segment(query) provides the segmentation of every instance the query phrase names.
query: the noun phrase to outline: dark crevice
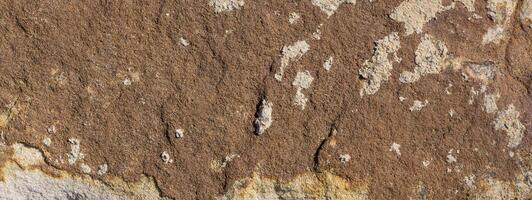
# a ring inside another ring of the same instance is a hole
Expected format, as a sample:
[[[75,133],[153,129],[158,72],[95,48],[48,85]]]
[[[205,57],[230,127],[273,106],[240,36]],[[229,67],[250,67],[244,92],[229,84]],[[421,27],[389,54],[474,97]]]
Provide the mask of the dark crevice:
[[[18,27],[27,35],[29,34],[29,32],[27,28],[22,24],[20,19],[19,17],[15,17],[15,22]]]
[[[223,173],[224,177],[223,188],[224,193],[227,193],[229,188],[229,178],[227,170],[227,168],[224,168],[224,172]]]
[[[346,110],[347,110],[348,104],[344,102],[339,114],[334,118],[330,126],[329,127],[329,132],[326,138],[323,139],[320,143],[314,154],[313,159],[313,172],[318,173],[322,171],[320,164],[320,160],[322,151],[324,151],[329,141],[335,137],[337,133],[338,125],[345,114]]]
[[[330,127],[329,133],[327,137],[320,142],[320,144],[316,150],[314,154],[313,161],[314,159],[313,167],[313,171],[316,172],[321,172],[320,165],[320,159],[321,151],[323,151],[326,145],[336,134],[336,125],[334,122]]]
[[[169,144],[170,143],[171,145],[172,141],[172,138],[170,132],[170,125],[168,121],[166,120],[165,116],[164,103],[159,106],[159,118],[161,123],[163,127],[162,133],[164,134]]]
[[[159,3],[159,7],[157,13],[157,15],[155,19],[156,28],[159,33],[161,32],[161,19],[163,11],[166,1],[164,0],[160,0]]]

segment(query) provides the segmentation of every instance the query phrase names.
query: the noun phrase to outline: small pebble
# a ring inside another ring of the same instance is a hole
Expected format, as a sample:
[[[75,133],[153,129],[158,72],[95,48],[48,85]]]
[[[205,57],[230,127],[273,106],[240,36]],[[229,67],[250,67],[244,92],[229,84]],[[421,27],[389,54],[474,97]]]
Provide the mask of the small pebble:
[[[183,138],[184,136],[184,129],[178,128],[178,130],[177,128],[175,132],[176,134],[176,138]]]

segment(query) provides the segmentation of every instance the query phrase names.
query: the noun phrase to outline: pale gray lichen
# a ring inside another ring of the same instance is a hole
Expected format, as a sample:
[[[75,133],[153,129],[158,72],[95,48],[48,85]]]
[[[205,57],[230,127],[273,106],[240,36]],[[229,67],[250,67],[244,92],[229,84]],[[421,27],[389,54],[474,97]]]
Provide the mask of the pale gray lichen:
[[[374,50],[372,58],[364,62],[364,67],[359,70],[359,74],[364,80],[362,83],[362,87],[360,91],[360,95],[362,96],[365,94],[371,95],[376,93],[379,89],[382,83],[388,80],[391,74],[391,70],[393,69],[393,61],[398,62],[397,59],[392,60],[389,58],[391,54],[396,54],[400,47],[400,39],[397,32],[394,32],[380,40],[376,41],[376,46]],[[398,56],[392,56],[396,58]]]
[[[464,177],[464,181],[466,186],[471,189],[475,189],[476,188],[475,184],[475,180],[476,176],[474,174],[470,174],[472,175],[466,176]]]
[[[324,62],[323,66],[327,71],[331,71],[330,70],[333,64],[333,57],[331,56]]]
[[[485,83],[487,83],[495,78],[497,71],[497,67],[494,62],[489,61],[483,62],[478,62],[467,61],[463,62],[464,71],[468,77],[479,80]]]
[[[310,49],[310,45],[305,41],[298,41],[293,44],[289,46],[284,46],[282,50],[281,65],[279,69],[275,74],[274,77],[279,81],[281,81],[284,74],[286,68],[289,64],[291,60],[296,60],[300,58],[302,56]]]
[[[294,12],[293,12],[289,14],[289,18],[288,20],[290,24],[294,24],[298,22],[299,21],[301,17],[298,13]]]
[[[351,156],[348,154],[343,154],[339,155],[340,162],[344,164],[350,161],[351,160]]]
[[[426,100],[423,102],[418,100],[414,100],[414,101],[413,105],[408,109],[412,112],[423,110],[421,109],[428,105],[428,100]]]
[[[448,163],[452,163],[457,162],[457,158],[452,154],[453,150],[451,149],[448,153],[448,155],[446,157],[446,162]]]
[[[68,141],[70,144],[70,151],[67,155],[67,159],[69,164],[71,165],[75,164],[78,160],[80,160],[84,158],[84,154],[82,152],[81,154],[81,149],[80,140],[72,138],[71,137]]]
[[[292,84],[297,90],[295,95],[293,98],[293,104],[299,106],[301,106],[301,109],[304,110],[306,106],[308,99],[302,92],[303,89],[309,89],[313,80],[313,77],[311,76],[309,71],[305,71],[303,72],[298,72]]]
[[[106,174],[108,170],[108,165],[106,164],[101,164],[103,165],[99,165],[98,168],[97,174],[100,176],[102,176]]]
[[[255,134],[260,135],[262,135],[271,125],[273,120],[272,116],[273,108],[273,103],[269,102],[268,101],[263,99],[260,106],[259,107],[257,113],[257,117],[254,122],[255,128]]]
[[[520,113],[516,109],[513,104],[510,104],[506,110],[499,112],[497,117],[495,121],[495,130],[501,130],[505,131],[508,137],[508,142],[507,146],[510,148],[515,148],[521,143],[524,132],[526,128],[520,121]]]
[[[405,34],[409,35],[415,32],[418,33],[422,33],[424,25],[431,20],[435,18],[438,13],[448,10],[454,7],[454,3],[449,6],[442,6],[442,0],[405,0],[396,8],[390,16],[393,19],[404,24],[406,30]]]
[[[415,59],[416,67],[414,68],[414,72],[404,71],[400,74],[399,80],[403,83],[412,83],[417,81],[423,76],[430,74],[437,74],[442,72],[448,64],[449,55],[448,50],[446,46],[443,42],[433,39],[431,35],[425,34],[422,39],[416,50],[415,55]]]
[[[323,24],[320,24],[314,33],[312,33],[312,38],[316,40],[320,40],[321,38],[321,33],[322,35],[321,30],[321,28]]]
[[[412,193],[414,194],[408,199],[413,200],[427,200],[431,199],[430,196],[430,189],[426,186],[422,184],[418,184],[414,189]]]
[[[53,134],[57,132],[57,129],[55,125],[52,125],[48,127],[47,130],[48,133]]]
[[[241,6],[242,8],[244,4],[244,0],[209,0],[209,5],[213,7],[214,7],[215,12],[218,13],[226,11],[231,11],[235,9],[241,9]]]
[[[354,4],[356,3],[356,0],[311,0],[311,2],[314,6],[318,6],[321,10],[322,11],[329,17],[333,15],[341,4],[347,3]]]
[[[394,142],[390,147],[389,151],[396,153],[396,155],[401,156],[401,154],[400,149],[401,145]]]
[[[50,146],[52,143],[52,141],[50,137],[45,137],[42,141],[45,146]]]
[[[483,44],[493,43],[497,44],[507,35],[507,31],[510,26],[512,16],[516,8],[517,4],[517,0],[488,0],[487,5],[488,12],[488,16],[497,24],[489,29],[484,35],[482,41]]]
[[[483,110],[487,113],[493,113],[497,111],[498,109],[496,102],[500,95],[498,94],[486,94],[484,95],[483,104]]]
[[[85,164],[86,163],[81,163],[80,166],[81,173],[82,172],[86,174],[90,174],[92,171],[92,170],[89,165]]]

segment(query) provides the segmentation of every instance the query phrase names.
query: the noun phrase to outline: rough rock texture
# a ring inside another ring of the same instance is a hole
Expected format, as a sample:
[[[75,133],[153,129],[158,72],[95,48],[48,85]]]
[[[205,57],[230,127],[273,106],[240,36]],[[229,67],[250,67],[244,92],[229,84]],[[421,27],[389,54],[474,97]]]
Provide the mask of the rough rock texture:
[[[52,1],[6,0],[0,3],[0,199],[531,199],[532,190],[532,2],[528,0],[334,0],[264,1],[239,0],[123,1]]]

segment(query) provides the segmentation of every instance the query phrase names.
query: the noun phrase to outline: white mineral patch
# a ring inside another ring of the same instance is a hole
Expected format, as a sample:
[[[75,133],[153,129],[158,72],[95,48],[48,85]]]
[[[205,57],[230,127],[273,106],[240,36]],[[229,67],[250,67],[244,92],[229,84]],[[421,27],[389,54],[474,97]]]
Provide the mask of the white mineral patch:
[[[103,165],[99,165],[98,168],[97,174],[100,176],[102,176],[106,174],[108,170],[108,165],[106,164],[101,164]]]
[[[311,84],[313,80],[313,77],[311,76],[309,71],[306,71],[302,72],[298,72],[292,84],[294,86],[297,88],[307,89],[310,88]]]
[[[314,78],[311,76],[309,71],[305,71],[303,72],[298,72],[292,84],[297,90],[295,95],[293,98],[293,104],[301,107],[302,110],[304,110],[306,106],[308,99],[302,91],[304,89],[309,89]]]
[[[430,74],[437,74],[444,70],[447,65],[447,61],[449,57],[448,50],[446,46],[443,42],[433,39],[431,35],[425,34],[422,39],[416,50],[415,55],[415,59],[416,67],[414,68],[414,72],[404,71],[400,74],[399,80],[403,83],[411,83],[415,82],[423,76]]]
[[[181,45],[185,46],[185,47],[190,45],[189,41],[182,37],[179,38]]]
[[[479,91],[477,91],[473,88],[475,87],[471,87],[470,93],[470,97],[468,101],[468,104],[472,105],[473,104],[476,97],[477,96],[479,95]]]
[[[183,138],[184,136],[184,131],[185,133],[184,129],[180,128],[176,129],[175,132],[176,138]]]
[[[81,152],[81,148],[80,141],[77,139],[71,138],[67,141],[70,143],[70,151],[67,155],[67,159],[69,164],[71,165],[75,164],[78,160],[82,160],[84,158],[84,154],[82,153]]]
[[[390,147],[389,151],[395,152],[398,156],[401,156],[400,147],[402,146],[394,142]]]
[[[498,94],[487,94],[484,96],[483,103],[483,110],[487,113],[495,113],[498,109],[496,102],[500,95]]]
[[[92,170],[87,164],[83,163],[81,165],[80,163],[80,168],[81,172],[86,173],[84,174],[89,174],[93,171]]]
[[[488,0],[487,4],[488,16],[497,24],[493,27],[489,28],[483,37],[483,44],[493,43],[497,44],[507,35],[506,33],[511,23],[512,16],[516,8],[517,4],[517,0]]]
[[[452,148],[448,153],[446,162],[448,163],[452,163],[457,162],[457,158],[452,154],[453,150]]]
[[[286,68],[289,64],[291,60],[296,60],[300,58],[302,56],[310,49],[310,45],[305,41],[298,41],[293,44],[292,45],[283,47],[282,51],[281,64],[280,68],[279,69],[274,76],[279,81],[281,81],[284,74]]]
[[[21,165],[23,167],[28,167],[35,164],[43,164],[44,160],[40,151],[34,148],[28,148],[22,144],[18,143],[15,143],[12,147],[14,151],[14,157],[17,161],[17,164]],[[4,149],[0,149],[1,152]]]
[[[218,13],[222,12],[236,10],[241,9],[241,6],[242,8],[244,4],[244,0],[209,0],[209,5],[213,7],[214,7],[215,12]]]
[[[510,18],[513,13],[515,9],[517,2],[516,0],[488,0],[486,8],[488,9],[488,15],[495,23],[499,24],[503,23]]]
[[[133,83],[132,82],[129,78],[125,78],[122,82],[125,86],[129,86]]]
[[[231,154],[227,156],[221,161],[219,160],[212,160],[210,168],[219,173],[222,172],[223,168],[228,167],[226,166],[236,158],[241,157],[237,154]]]
[[[296,93],[293,98],[293,104],[301,107],[301,108],[303,111],[306,106],[306,102],[307,104],[308,98],[302,93],[301,89],[298,89],[296,92]]]
[[[53,134],[57,132],[57,129],[55,125],[52,125],[48,127],[47,130],[48,133]]]
[[[173,163],[173,158],[172,160],[168,152],[164,151],[161,153],[161,157],[162,161],[166,164],[171,163]]]
[[[320,40],[321,38],[321,33],[322,35],[321,31],[321,28],[323,24],[320,24],[316,30],[312,35],[312,38],[316,40]]]
[[[351,160],[351,156],[348,154],[341,154],[340,156],[339,154],[339,158],[342,164],[343,162],[344,164],[350,161]]]
[[[452,117],[456,114],[456,113],[454,109],[450,109],[449,112],[449,116]]]
[[[311,1],[314,6],[318,6],[321,10],[322,11],[329,17],[333,15],[341,4],[347,3],[354,4],[356,3],[356,0],[311,0]]]
[[[405,0],[398,6],[390,16],[393,19],[404,24],[406,30],[405,34],[409,35],[415,32],[418,33],[422,33],[424,25],[431,20],[435,18],[438,13],[448,10],[454,7],[454,3],[449,6],[442,6],[442,0]]]
[[[451,95],[452,94],[450,90],[450,87],[451,89],[453,85],[450,83],[449,84],[445,89],[445,93],[448,95]]]
[[[231,154],[227,156],[224,159],[223,164],[222,162],[222,167],[228,166],[227,165],[228,163],[232,161],[236,158],[241,157],[237,154]]]
[[[505,30],[503,26],[501,25],[496,25],[496,26],[489,28],[487,32],[484,35],[482,41],[483,44],[487,44],[493,42],[497,44],[504,36],[505,34]]]
[[[47,137],[45,137],[42,141],[45,146],[50,146],[52,143],[51,138]]]
[[[289,18],[288,20],[290,24],[294,24],[298,22],[299,21],[301,17],[298,13],[293,12],[289,14]]]
[[[269,102],[265,100],[262,100],[262,102],[259,108],[259,110],[257,114],[257,117],[254,122],[255,126],[255,133],[258,135],[262,135],[271,125],[273,120],[272,115],[273,107],[273,103]]]
[[[412,112],[419,111],[423,109],[424,107],[428,105],[428,100],[426,100],[423,102],[418,100],[414,100],[414,101],[413,105],[408,109]]]
[[[423,161],[422,160],[422,164],[424,167],[428,167],[429,166],[431,162],[427,160]]]
[[[402,97],[404,96],[399,96],[399,100],[402,102],[406,100],[408,98]]]
[[[395,54],[399,50],[400,46],[400,40],[397,32],[394,32],[380,40],[376,41],[376,46],[374,50],[373,55],[371,59],[365,61],[364,67],[359,70],[360,76],[365,79],[362,83],[362,87],[360,91],[360,95],[362,96],[365,94],[371,95],[376,93],[380,88],[382,83],[388,80],[391,74],[393,67],[393,61],[398,62],[398,60],[391,60],[389,55]]]
[[[475,183],[475,177],[476,179],[475,175],[471,174],[472,175],[466,176],[464,177],[464,181],[466,186],[469,188],[473,189],[476,188]]]
[[[507,146],[510,148],[514,148],[518,146],[521,142],[526,128],[520,121],[520,113],[516,109],[513,104],[510,104],[506,110],[498,112],[498,115],[495,121],[495,130],[501,130],[505,131],[508,137],[508,142]]]
[[[323,66],[327,71],[331,71],[330,70],[333,64],[333,57],[331,56],[324,62]]]
[[[160,197],[159,192],[152,179],[142,177],[140,182],[136,183],[128,183],[117,181],[110,184],[105,184],[97,180],[89,178],[79,178],[71,175],[63,171],[59,171],[53,176],[38,170],[41,165],[45,164],[43,154],[38,150],[18,143],[11,146],[14,151],[13,158],[15,162],[8,161],[2,166],[3,178],[0,182],[0,199],[10,200],[41,199],[104,199],[108,200],[131,199],[166,199]],[[2,151],[9,147],[5,146],[0,149]]]

